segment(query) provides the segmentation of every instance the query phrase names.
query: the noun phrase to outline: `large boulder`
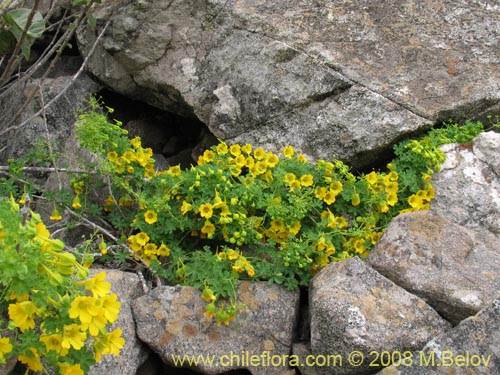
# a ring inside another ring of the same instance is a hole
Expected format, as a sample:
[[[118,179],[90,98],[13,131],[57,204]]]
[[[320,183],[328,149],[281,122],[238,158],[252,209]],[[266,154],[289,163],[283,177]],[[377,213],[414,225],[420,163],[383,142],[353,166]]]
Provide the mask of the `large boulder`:
[[[415,352],[412,356],[408,356],[398,364],[385,369],[379,374],[388,375],[413,375],[442,374],[467,375],[471,374],[484,375],[500,374],[500,300],[496,299],[476,315],[466,319],[453,329],[432,339],[420,350]]]
[[[122,94],[142,99],[155,106],[185,115],[196,115],[217,136],[230,142],[248,142],[274,149],[290,143],[314,158],[340,158],[358,167],[370,163],[404,135],[430,127],[434,122],[451,117],[468,118],[488,113],[499,113],[500,87],[500,57],[497,52],[499,20],[497,5],[485,5],[481,2],[445,0],[437,4],[412,0],[369,3],[364,0],[319,2],[313,1],[233,0],[142,1],[138,0],[116,0],[97,7],[94,13],[101,27],[109,16],[113,21],[87,67],[98,79]],[[79,45],[84,55],[88,53],[100,29],[94,31],[89,28],[78,35]]]
[[[363,374],[373,372],[373,365],[380,365],[380,361],[373,353],[390,352],[402,352],[417,350],[433,337],[451,328],[450,324],[420,298],[409,293],[366,265],[363,261],[356,257],[337,263],[332,263],[317,274],[312,280],[310,295],[311,331],[311,350],[316,359],[331,358],[330,354],[335,354],[330,363],[319,362],[316,371],[320,374]]]
[[[24,156],[39,142],[50,143],[55,152],[62,151],[71,134],[79,110],[86,106],[91,95],[99,91],[101,86],[83,73],[76,79],[73,75],[82,63],[81,59],[65,57],[58,65],[54,73],[45,79],[38,78],[14,83],[8,94],[0,96],[0,162],[4,163],[9,159]]]
[[[491,131],[482,133],[469,144],[449,144],[441,147],[447,156],[439,172],[434,175],[432,183],[437,194],[431,205],[431,211],[447,218],[460,225],[488,234],[493,234],[500,240],[500,134]]]
[[[299,293],[288,291],[281,286],[258,282],[253,283],[242,281],[238,289],[238,305],[243,308],[227,327],[223,323],[220,327],[213,318],[205,317],[206,302],[202,300],[198,290],[188,286],[163,286],[153,289],[150,293],[135,300],[132,305],[138,336],[169,365],[179,367],[193,367],[205,374],[218,374],[237,369],[249,369],[253,375],[288,373],[288,359],[291,351],[294,328],[298,311]]]
[[[447,319],[455,324],[468,317],[473,315],[497,297],[500,289],[500,250],[495,236],[482,234],[460,226],[443,217],[424,211],[401,214],[391,222],[378,242],[367,258],[367,263],[382,274],[410,292],[421,297]]]

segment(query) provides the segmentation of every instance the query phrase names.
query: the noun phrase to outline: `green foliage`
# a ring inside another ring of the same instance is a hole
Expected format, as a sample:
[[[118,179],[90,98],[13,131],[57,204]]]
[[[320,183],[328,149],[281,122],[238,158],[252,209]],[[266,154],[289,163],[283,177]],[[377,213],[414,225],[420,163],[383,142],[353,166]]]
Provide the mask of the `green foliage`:
[[[445,155],[439,148],[439,146],[450,143],[468,143],[485,129],[481,122],[468,122],[460,126],[451,122],[445,123],[442,128],[431,129],[425,136],[419,139],[407,140],[400,143],[394,147],[396,158],[391,163],[395,170],[399,172],[401,184],[406,187],[413,193],[422,188],[425,183],[433,173],[439,170],[440,164],[444,161]]]
[[[216,319],[219,324],[228,324],[241,306],[236,306],[236,290],[240,280],[263,280],[293,289],[308,284],[313,276],[326,265],[354,256],[365,257],[393,218],[400,213],[428,209],[435,193],[429,180],[445,158],[438,146],[450,142],[468,142],[483,129],[480,123],[468,123],[461,127],[451,124],[432,131],[420,139],[406,141],[395,146],[396,157],[385,171],[375,171],[357,176],[340,160],[310,162],[289,145],[278,154],[247,145],[220,143],[203,153],[195,166],[185,170],[176,165],[165,171],[156,171],[152,150],[142,146],[140,138],[128,139],[120,121],[108,122],[112,110],[101,106],[97,100],[91,99],[89,110],[80,115],[76,129],[80,145],[96,154],[98,162],[92,167],[103,183],[99,199],[92,199],[96,180],[82,174],[70,176],[70,190],[48,196],[57,204],[51,217],[53,221],[69,220],[65,208],[72,210],[72,219],[103,222],[108,229],[100,234],[114,243],[106,244],[103,237],[91,239],[81,253],[85,257],[90,257],[88,247],[94,246],[94,255],[104,261],[127,263],[142,268],[172,284],[191,285],[201,290],[203,299],[207,302],[206,315]]]
[[[15,44],[12,38],[19,42],[25,30],[25,38],[22,44],[22,52],[25,59],[28,60],[30,55],[32,41],[42,36],[45,31],[45,22],[42,15],[39,11],[35,11],[31,22],[28,26],[28,21],[33,9],[23,8],[17,8],[6,12],[3,16],[3,21],[4,27],[0,36],[0,55],[8,53]]]
[[[50,234],[40,216],[25,207],[21,208],[13,199],[0,199],[0,317],[8,317],[8,321],[0,321],[0,364],[4,364],[7,359],[15,356],[32,371],[40,371],[46,366],[59,370],[60,374],[77,374],[85,372],[105,354],[117,354],[124,343],[119,329],[109,333],[105,329],[117,319],[120,306],[116,295],[108,293],[111,285],[103,280],[106,274],[102,273],[92,278],[87,278],[89,270],[78,262],[74,254],[64,251],[64,243],[59,240],[51,239]]]
[[[309,162],[288,145],[280,155],[247,145],[228,145],[223,142],[204,152],[195,166],[183,171],[178,165],[161,172],[155,171],[152,150],[143,148],[139,138],[128,139],[119,122],[109,124],[106,114],[99,111],[94,100],[90,112],[81,115],[77,129],[80,143],[91,151],[99,153],[99,170],[110,182],[110,194],[101,207],[108,221],[121,232],[122,245],[127,246],[134,259],[171,283],[188,285],[211,291],[206,315],[216,317],[218,312],[225,311],[225,324],[233,317],[218,299],[229,299],[232,313],[236,313],[235,292],[239,279],[264,280],[284,285],[291,290],[309,283],[312,276],[326,265],[355,255],[366,256],[392,218],[399,213],[427,208],[435,193],[420,171],[415,172],[415,184],[400,184],[400,170],[393,165],[387,172],[375,172],[355,177],[340,160]],[[417,148],[401,148],[400,159],[404,161],[408,151]],[[428,173],[429,157],[421,167]],[[81,189],[75,190],[76,198],[83,194]],[[87,207],[78,207],[82,215]],[[423,139],[418,144],[426,144],[427,140]]]

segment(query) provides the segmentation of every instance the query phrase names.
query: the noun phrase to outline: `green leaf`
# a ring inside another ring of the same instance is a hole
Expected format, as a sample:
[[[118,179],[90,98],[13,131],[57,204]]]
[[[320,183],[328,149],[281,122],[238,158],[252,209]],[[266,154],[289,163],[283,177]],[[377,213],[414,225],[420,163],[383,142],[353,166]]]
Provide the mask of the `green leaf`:
[[[88,13],[86,15],[88,25],[94,30],[96,29],[96,20],[94,16],[92,14]]]
[[[75,6],[87,5],[89,1],[90,0],[75,0],[72,2],[72,6],[77,7]]]
[[[33,9],[23,8],[18,9],[14,9],[10,11],[3,16],[4,20],[11,28],[10,30],[16,38],[18,41],[21,36],[24,29],[26,28],[28,19]],[[27,36],[34,39],[38,38],[42,35],[45,30],[45,23],[42,15],[40,12],[36,11],[32,20],[32,22],[27,31]]]

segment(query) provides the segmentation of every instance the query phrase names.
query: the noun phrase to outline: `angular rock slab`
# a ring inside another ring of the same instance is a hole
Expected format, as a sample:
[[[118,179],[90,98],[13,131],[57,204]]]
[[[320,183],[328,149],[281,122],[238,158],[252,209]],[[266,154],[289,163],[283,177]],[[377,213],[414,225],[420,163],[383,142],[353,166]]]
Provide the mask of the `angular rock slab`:
[[[412,351],[423,346],[429,339],[448,330],[452,326],[421,299],[409,293],[366,265],[359,258],[355,257],[338,263],[333,263],[322,270],[313,278],[310,291],[311,327],[311,350],[314,355],[338,355],[343,359],[334,366],[317,367],[316,371],[321,374],[361,374],[374,371],[369,362],[375,359],[372,352]],[[356,351],[362,353],[364,360],[356,366],[348,362],[349,355]]]
[[[500,373],[500,300],[496,299],[477,314],[464,320],[452,330],[436,337],[429,341],[421,351],[416,351],[412,357],[396,366],[388,367],[379,373],[385,375],[406,375],[449,374],[459,375],[480,374],[488,375]]]
[[[196,115],[218,137],[229,142],[249,143],[276,151],[289,144],[294,145],[310,157],[328,159],[335,157],[357,166],[369,164],[402,136],[431,126],[433,120],[410,110],[405,105],[352,79],[338,66],[331,67],[332,60],[327,51],[330,46],[323,46],[325,54],[308,52],[303,44],[320,46],[311,38],[313,30],[307,30],[302,36],[295,32],[296,25],[290,25],[289,35],[282,35],[281,25],[274,25],[274,20],[262,18],[263,9],[252,9],[253,3],[248,1],[229,2],[188,0],[166,3],[161,1],[137,2],[121,0],[96,6],[94,13],[100,25],[111,15],[111,25],[88,64],[88,68],[98,79],[118,92],[145,101],[154,106],[188,116]],[[280,17],[294,7],[311,8],[309,4],[288,4],[286,11],[280,2],[268,1],[257,5],[276,11],[271,17]],[[84,55],[88,53],[97,34],[89,29],[79,33],[79,45]],[[324,19],[323,6],[304,10],[307,17]]]
[[[458,224],[487,233],[493,233],[500,241],[500,134],[491,131],[482,133],[474,139],[472,143],[464,145],[454,144],[449,144],[441,147],[446,155],[446,159],[441,168],[433,177],[432,184],[436,192],[436,197],[431,203],[431,211],[448,218]]]
[[[500,289],[500,249],[494,236],[486,236],[460,226],[442,217],[426,211],[401,214],[391,222],[378,242],[365,261],[379,272],[403,288],[425,300],[447,319],[455,324],[468,317],[474,315],[481,309],[496,298]]]
[[[161,286],[134,301],[132,306],[137,326],[137,333],[142,340],[159,355],[166,364],[181,367],[175,360],[187,356],[214,358],[214,365],[198,362],[197,369],[207,374],[219,374],[234,369],[248,369],[254,374],[282,374],[288,370],[288,363],[285,359],[291,352],[293,333],[298,310],[299,293],[287,291],[282,287],[261,282],[255,283],[241,282],[238,290],[239,302],[246,306],[228,325],[217,326],[216,321],[208,318],[204,315],[206,304],[201,298],[198,289],[186,286]],[[259,356],[252,364],[249,359],[252,355]],[[271,358],[279,365],[271,365]],[[184,367],[189,366],[186,360]]]
[[[100,362],[90,368],[89,375],[135,375],[139,367],[145,362],[151,351],[138,338],[136,334],[136,327],[132,313],[131,302],[140,296],[144,294],[139,277],[133,273],[107,269],[92,269],[90,277],[103,271],[107,274],[105,281],[111,283],[111,291],[117,295],[118,299],[121,303],[121,309],[117,321],[111,326],[110,331],[120,327],[123,332],[123,337],[125,340],[125,344],[118,357],[109,355],[103,356]]]

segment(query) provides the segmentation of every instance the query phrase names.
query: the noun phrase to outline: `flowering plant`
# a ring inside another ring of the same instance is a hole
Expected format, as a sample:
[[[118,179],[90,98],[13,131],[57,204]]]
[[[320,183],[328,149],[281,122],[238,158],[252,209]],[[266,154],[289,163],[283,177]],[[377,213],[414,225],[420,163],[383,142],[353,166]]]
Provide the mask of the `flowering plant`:
[[[398,169],[390,164],[386,172],[371,172],[356,177],[340,160],[310,162],[289,145],[278,154],[247,145],[219,143],[199,156],[197,165],[185,170],[175,165],[164,171],[156,171],[151,149],[143,148],[139,138],[128,139],[119,123],[109,124],[103,114],[91,111],[81,116],[77,131],[81,144],[98,155],[100,174],[109,176],[110,193],[102,206],[108,220],[121,231],[122,243],[132,258],[170,283],[191,285],[200,288],[207,303],[207,314],[226,324],[236,315],[235,288],[239,279],[262,280],[281,284],[291,289],[308,284],[312,276],[327,264],[357,255],[365,258],[391,219],[400,212],[427,209],[434,195],[428,171],[421,173],[418,184],[401,184]],[[75,198],[82,192],[74,186]],[[221,299],[230,299],[226,307]]]
[[[482,130],[481,123],[469,123],[462,127],[451,125],[432,131],[422,138],[402,142],[395,147],[396,158],[387,165],[387,170],[355,175],[341,160],[319,160],[312,162],[289,145],[279,153],[269,152],[259,147],[222,142],[201,154],[196,165],[183,171],[178,165],[162,171],[156,170],[152,150],[143,147],[140,138],[128,139],[120,121],[108,122],[112,109],[103,110],[96,99],[91,99],[90,109],[80,115],[76,131],[81,146],[92,152],[96,160],[92,173],[74,175],[71,179],[71,191],[53,196],[54,210],[50,219],[58,221],[70,217],[100,232],[93,257],[112,262],[120,261],[168,283],[195,286],[202,291],[201,297],[207,302],[206,315],[215,318],[219,324],[228,324],[241,306],[236,306],[236,287],[240,279],[261,280],[281,284],[290,289],[307,285],[314,274],[328,264],[356,255],[363,257],[367,255],[393,217],[403,212],[427,209],[435,195],[430,180],[433,172],[439,168],[444,156],[437,146],[457,139],[470,140]],[[103,185],[107,194],[100,193],[98,199],[93,199],[91,193],[98,184]],[[82,259],[88,262],[90,255],[84,252]]]
[[[124,344],[120,329],[109,332],[105,329],[117,319],[120,305],[115,294],[110,294],[110,284],[104,281],[105,272],[88,279],[89,270],[80,264],[72,253],[64,251],[64,242],[53,239],[39,215],[19,206],[14,200],[2,199],[0,203],[0,364],[4,364],[9,358],[15,357],[31,371],[42,371],[46,366],[59,369],[59,374],[83,374],[105,354],[117,355]]]

